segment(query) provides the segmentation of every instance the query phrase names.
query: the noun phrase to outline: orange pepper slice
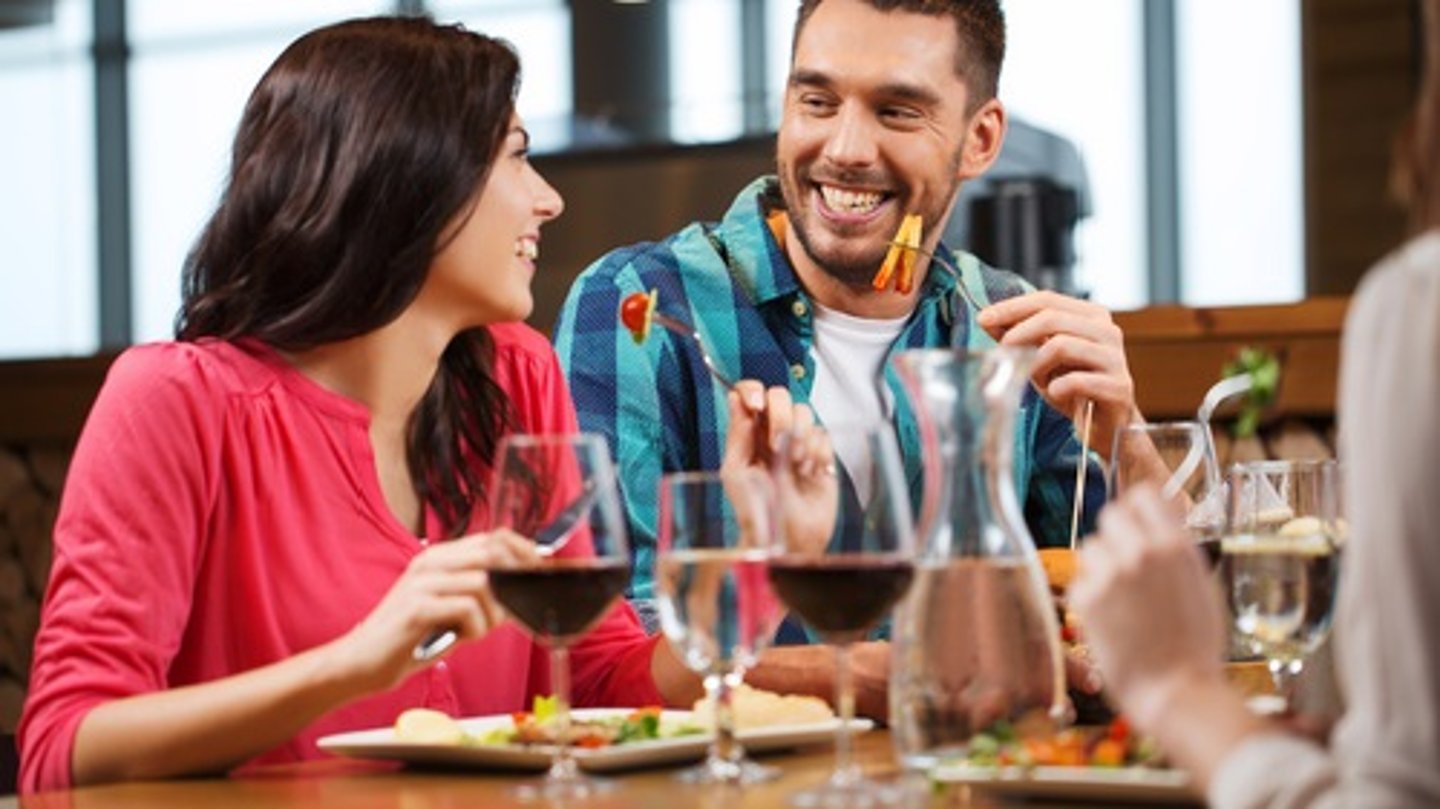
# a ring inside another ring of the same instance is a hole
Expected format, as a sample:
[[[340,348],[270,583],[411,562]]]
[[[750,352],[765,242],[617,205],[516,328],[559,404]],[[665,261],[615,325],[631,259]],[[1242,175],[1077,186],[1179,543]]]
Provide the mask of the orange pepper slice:
[[[872,279],[872,287],[877,290],[886,290],[894,279],[896,292],[907,295],[914,287],[914,275],[918,257],[913,250],[907,250],[904,246],[919,247],[921,243],[922,220],[919,214],[912,213],[905,216],[899,228],[880,268]]]

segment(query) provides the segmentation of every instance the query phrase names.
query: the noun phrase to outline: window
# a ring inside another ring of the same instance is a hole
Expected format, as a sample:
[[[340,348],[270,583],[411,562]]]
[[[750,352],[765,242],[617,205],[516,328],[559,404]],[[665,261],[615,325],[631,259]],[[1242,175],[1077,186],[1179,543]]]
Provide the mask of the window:
[[[298,4],[283,0],[257,0],[243,4],[191,2],[187,0],[130,0],[129,34],[133,50],[130,65],[131,138],[132,262],[134,338],[137,342],[170,337],[180,301],[180,281],[184,258],[216,205],[228,166],[229,149],[245,102],[263,72],[285,46],[307,30],[342,19],[385,12],[392,6],[382,0],[319,0]]]
[[[250,90],[280,49],[306,30],[343,18],[424,6],[433,16],[512,41],[522,57],[523,81],[518,106],[539,152],[568,148],[574,135],[570,0],[256,0],[246,3],[198,3],[191,0],[126,0],[129,36],[133,340],[164,338],[172,333],[183,261],[221,192],[232,135]],[[1303,168],[1300,93],[1299,1],[1167,0],[1174,3],[1177,72],[1179,253],[1181,300],[1194,305],[1290,300],[1303,295]],[[0,275],[0,358],[92,352],[99,343],[93,0],[57,0],[52,24],[0,31],[0,178],[0,247],[7,263]],[[1014,118],[1072,140],[1085,160],[1092,212],[1076,229],[1077,280],[1097,301],[1117,309],[1147,304],[1148,221],[1143,59],[1146,0],[1006,0],[1010,47],[1000,92]],[[763,68],[768,122],[778,125],[797,0],[754,0],[754,8],[733,0],[668,0],[670,108],[666,110],[673,140],[691,144],[745,135],[742,9],[760,8],[766,25]]]
[[[1001,76],[1000,96],[1013,117],[1071,140],[1081,154],[1088,178],[1091,214],[1076,226],[1076,283],[1098,302],[1115,309],[1139,307],[1147,301],[1145,168],[1141,0],[1088,0],[1082,4],[1063,0],[1011,0],[1004,5],[1008,30],[1007,58]]]
[[[83,0],[57,0],[53,24],[0,32],[0,106],[6,118],[0,133],[0,245],[5,269],[0,274],[0,358],[92,353],[98,345],[93,74],[88,49],[91,36],[90,3]]]
[[[674,0],[668,10],[671,105],[669,115],[671,140],[683,143],[722,141],[739,137],[744,130],[740,31],[740,4],[732,0]]]
[[[573,101],[570,12],[566,0],[432,0],[428,6],[437,20],[463,22],[470,30],[505,39],[515,47],[521,58],[521,87],[516,109],[531,135],[531,149],[538,153],[558,151],[570,144]]]
[[[1190,306],[1293,301],[1304,296],[1303,151],[1301,100],[1300,10],[1298,0],[1179,0],[1176,10],[1180,176],[1182,301]]]

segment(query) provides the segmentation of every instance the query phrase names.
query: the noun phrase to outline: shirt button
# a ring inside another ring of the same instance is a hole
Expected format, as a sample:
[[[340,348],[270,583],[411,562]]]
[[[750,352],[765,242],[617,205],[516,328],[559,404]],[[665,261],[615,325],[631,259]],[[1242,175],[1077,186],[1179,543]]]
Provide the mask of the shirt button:
[[[803,364],[797,363],[792,365],[790,369],[792,377],[797,380],[803,379],[806,374],[806,370]]]
[[[802,300],[797,299],[792,304],[792,313],[797,317],[803,317],[807,314],[808,310],[806,303]]]

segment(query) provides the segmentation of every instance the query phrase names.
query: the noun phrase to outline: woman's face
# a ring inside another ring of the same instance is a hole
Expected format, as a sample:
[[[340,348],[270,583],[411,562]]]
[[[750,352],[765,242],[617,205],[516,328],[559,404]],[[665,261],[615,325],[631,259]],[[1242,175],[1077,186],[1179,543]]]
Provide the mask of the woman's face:
[[[534,307],[530,287],[538,256],[541,225],[562,213],[564,200],[533,168],[528,158],[529,137],[518,116],[512,115],[510,128],[473,206],[462,211],[446,232],[449,240],[433,259],[417,302],[456,322],[457,330],[491,323],[524,320]]]

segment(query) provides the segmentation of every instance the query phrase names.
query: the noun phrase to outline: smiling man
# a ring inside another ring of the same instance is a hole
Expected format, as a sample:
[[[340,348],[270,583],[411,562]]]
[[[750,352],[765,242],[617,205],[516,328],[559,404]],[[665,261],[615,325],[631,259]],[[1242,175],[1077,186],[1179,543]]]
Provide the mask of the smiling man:
[[[998,343],[1039,347],[1037,369],[1017,426],[1015,462],[1019,492],[1032,533],[1040,546],[1068,544],[1077,464],[1086,463],[1085,527],[1105,498],[1097,459],[1082,456],[1072,417],[1094,402],[1090,446],[1108,453],[1114,430],[1137,414],[1120,332],[1101,306],[1028,287],[1020,278],[941,245],[938,238],[962,183],[983,173],[1001,149],[1007,116],[995,93],[1005,46],[1004,19],[997,0],[805,0],[800,7],[777,150],[777,177],[760,178],[741,191],[720,223],[695,223],[663,241],[618,249],[580,275],[561,313],[555,335],[584,429],[605,434],[618,461],[635,551],[634,599],[650,599],[658,478],[668,471],[719,468],[731,425],[725,390],[705,372],[694,343],[660,331],[638,346],[616,321],[619,302],[629,294],[657,289],[660,310],[693,322],[726,374],[788,389],[790,399],[810,404],[820,422],[834,424],[879,418],[896,420],[907,467],[919,465],[919,448],[907,409],[895,407],[900,384],[886,362],[895,351],[919,347],[988,348]],[[969,306],[949,272],[921,261],[911,292],[878,291],[870,285],[904,217],[921,216],[924,249],[949,257],[982,309]],[[836,452],[851,479],[866,472],[851,468],[842,445]]]

